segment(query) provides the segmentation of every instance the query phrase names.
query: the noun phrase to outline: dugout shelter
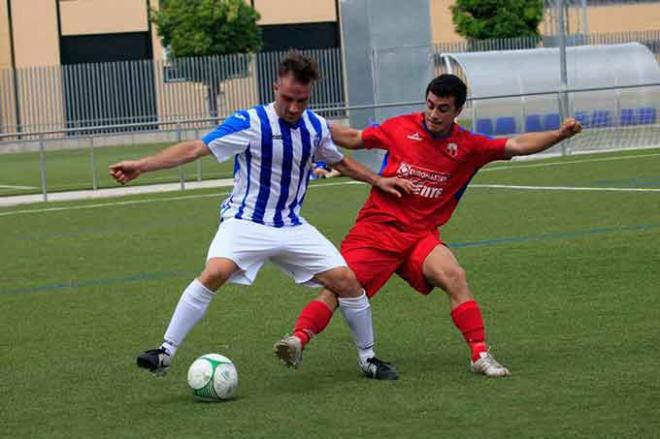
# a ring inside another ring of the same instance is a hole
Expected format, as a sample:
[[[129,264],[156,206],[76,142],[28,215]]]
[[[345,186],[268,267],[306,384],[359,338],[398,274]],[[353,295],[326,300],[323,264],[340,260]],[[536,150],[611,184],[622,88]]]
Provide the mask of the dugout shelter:
[[[559,128],[561,120],[558,91],[560,87],[560,65],[558,48],[536,48],[520,50],[442,54],[443,70],[456,74],[466,79],[469,89],[469,97],[473,99],[462,116],[472,119],[472,130],[489,135],[508,135]],[[600,90],[569,92],[569,112],[587,128],[597,128],[657,124],[660,107],[660,86],[627,88],[623,87],[660,83],[660,69],[653,53],[645,46],[639,43],[568,47],[566,51],[568,90],[596,88]],[[511,97],[494,99],[480,99],[486,97],[509,95]],[[547,94],[521,96],[529,93],[556,92]]]

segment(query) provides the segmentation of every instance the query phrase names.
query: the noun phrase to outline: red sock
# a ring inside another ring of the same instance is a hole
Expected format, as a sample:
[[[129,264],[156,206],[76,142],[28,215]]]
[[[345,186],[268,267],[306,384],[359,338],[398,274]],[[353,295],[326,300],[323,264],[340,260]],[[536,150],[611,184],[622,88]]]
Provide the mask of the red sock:
[[[463,335],[470,348],[472,361],[476,361],[479,357],[480,353],[488,350],[485,340],[485,335],[484,324],[481,312],[477,302],[472,299],[459,305],[451,311],[451,316],[455,325]]]
[[[306,305],[301,312],[295,324],[293,334],[301,340],[302,348],[306,345],[312,337],[322,332],[327,326],[333,314],[333,312],[324,301],[317,300],[313,300]]]

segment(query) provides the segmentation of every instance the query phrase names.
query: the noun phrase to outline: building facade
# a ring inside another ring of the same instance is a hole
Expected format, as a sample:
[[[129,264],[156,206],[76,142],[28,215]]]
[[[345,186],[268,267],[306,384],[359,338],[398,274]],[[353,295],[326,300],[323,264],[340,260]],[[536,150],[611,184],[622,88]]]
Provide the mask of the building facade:
[[[0,0],[0,68],[44,66],[82,62],[114,61],[133,59],[161,59],[165,52],[148,18],[148,9],[158,7],[158,0]],[[261,15],[260,25],[263,31],[264,51],[285,50],[290,47],[305,49],[340,47],[340,35],[338,22],[339,0],[247,0]],[[660,26],[660,2],[601,2],[586,9],[589,33],[611,33],[633,31],[657,30]],[[429,0],[433,43],[459,41],[464,39],[454,32],[450,9],[456,0]]]
[[[106,120],[116,123],[135,123],[152,121],[157,114],[159,120],[208,117],[208,102],[213,102],[205,85],[176,76],[166,65],[166,51],[149,19],[149,10],[158,7],[159,0],[0,0],[0,131],[14,132],[12,127],[26,127],[26,131],[50,127],[79,128],[89,121],[98,124]],[[259,12],[265,52],[286,50],[291,47],[303,49],[339,49],[341,45],[339,15],[341,7],[340,0],[245,0]],[[588,7],[587,20],[589,33],[607,33],[654,30],[660,29],[660,2],[617,2],[613,0]],[[222,96],[218,100],[218,107],[223,113],[270,98],[273,66],[269,62],[251,66],[250,74],[231,78],[223,82]],[[456,0],[429,0],[432,43],[456,42],[464,40],[454,32],[450,8]],[[337,97],[333,102],[342,102],[343,84],[329,84],[325,99]],[[332,65],[341,65],[340,53],[335,60]],[[95,67],[78,67],[92,62]],[[330,75],[342,77],[340,70]]]

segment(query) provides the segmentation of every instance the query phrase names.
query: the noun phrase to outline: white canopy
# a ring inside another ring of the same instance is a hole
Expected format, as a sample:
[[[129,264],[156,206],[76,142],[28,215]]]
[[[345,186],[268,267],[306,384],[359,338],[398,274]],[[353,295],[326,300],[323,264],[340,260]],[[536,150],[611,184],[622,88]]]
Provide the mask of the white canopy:
[[[443,54],[453,61],[463,70],[462,75],[468,82],[470,97],[476,98],[491,96],[554,91],[560,90],[560,65],[558,48],[538,48],[524,50],[457,53]],[[660,69],[652,52],[645,46],[639,43],[628,44],[568,47],[566,51],[568,84],[569,89],[634,85],[660,82]],[[570,114],[577,115],[588,126],[613,126],[623,124],[656,123],[656,113],[660,111],[660,87],[650,87],[569,93]],[[479,123],[490,120],[494,129],[492,134],[509,134],[497,129],[502,119],[510,119],[499,128],[515,124],[515,133],[532,130],[540,120],[543,129],[558,121],[559,103],[557,94],[473,101],[470,112],[464,116],[472,116],[474,129],[479,129]],[[652,113],[653,121],[643,119]]]

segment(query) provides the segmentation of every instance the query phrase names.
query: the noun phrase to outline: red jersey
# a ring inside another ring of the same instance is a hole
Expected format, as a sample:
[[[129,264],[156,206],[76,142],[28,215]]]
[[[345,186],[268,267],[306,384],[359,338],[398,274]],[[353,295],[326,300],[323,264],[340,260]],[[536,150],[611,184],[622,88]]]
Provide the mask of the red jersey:
[[[387,223],[408,230],[425,230],[434,229],[444,224],[449,220],[469,182],[479,169],[491,161],[505,159],[505,146],[507,139],[495,139],[472,133],[454,123],[448,136],[435,137],[425,127],[423,113],[414,113],[388,119],[382,125],[370,127],[362,131],[362,139],[366,148],[379,148],[387,151],[380,174],[386,177],[397,176],[412,181],[415,186],[414,193],[397,198],[374,188],[358,216],[357,221]]]

